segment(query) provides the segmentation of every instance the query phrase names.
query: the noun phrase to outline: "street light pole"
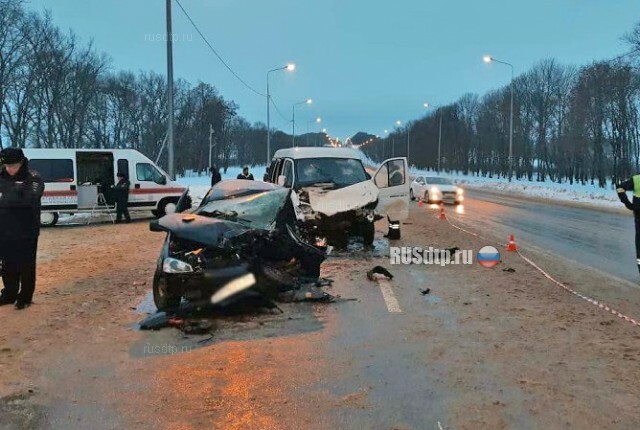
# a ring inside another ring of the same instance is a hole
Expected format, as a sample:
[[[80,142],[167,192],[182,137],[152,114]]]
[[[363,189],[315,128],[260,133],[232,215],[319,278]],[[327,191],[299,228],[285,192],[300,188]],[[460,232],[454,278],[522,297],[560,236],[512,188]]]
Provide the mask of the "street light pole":
[[[168,129],[167,133],[168,137],[168,173],[171,178],[175,180],[174,142],[174,106],[173,59],[172,40],[173,36],[172,29],[172,19],[171,4],[172,0],[166,0],[166,16],[167,38],[167,80],[168,102]]]
[[[439,175],[441,168],[441,148],[442,126],[442,110],[440,106],[433,106],[433,107],[437,109],[437,113],[439,117],[439,124],[438,141],[437,164],[437,171],[438,175]],[[422,105],[426,108],[432,107],[429,103],[425,103]]]
[[[510,119],[509,144],[508,167],[508,179],[510,183],[512,179],[513,165],[513,116],[514,94],[514,66],[510,63],[498,60],[491,56],[487,55],[483,57],[483,58],[486,63],[496,62],[497,63],[509,66],[511,68],[510,97]]]
[[[267,167],[270,163],[271,154],[270,135],[270,92],[269,77],[270,73],[282,70],[295,71],[295,64],[288,64],[287,66],[272,69],[267,72],[266,82],[266,86],[267,112],[267,159],[266,161]]]
[[[438,154],[437,167],[437,171],[438,175],[439,175],[441,168],[441,147],[442,127],[442,114],[440,111],[439,116],[439,127],[438,148]]]
[[[293,125],[292,126],[292,147],[295,147],[295,108],[297,105],[306,104],[310,104],[312,103],[312,99],[307,99],[305,101],[293,104],[292,111],[293,111],[292,120]]]

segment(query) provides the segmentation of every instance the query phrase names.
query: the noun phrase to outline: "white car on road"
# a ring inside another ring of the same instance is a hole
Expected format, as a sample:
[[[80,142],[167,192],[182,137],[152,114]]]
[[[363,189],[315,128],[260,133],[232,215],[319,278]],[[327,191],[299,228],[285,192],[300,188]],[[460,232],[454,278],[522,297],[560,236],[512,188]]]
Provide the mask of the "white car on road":
[[[464,190],[458,186],[450,178],[422,176],[417,176],[411,184],[410,189],[410,196],[411,200],[420,199],[428,203],[442,203],[461,204],[464,199]]]

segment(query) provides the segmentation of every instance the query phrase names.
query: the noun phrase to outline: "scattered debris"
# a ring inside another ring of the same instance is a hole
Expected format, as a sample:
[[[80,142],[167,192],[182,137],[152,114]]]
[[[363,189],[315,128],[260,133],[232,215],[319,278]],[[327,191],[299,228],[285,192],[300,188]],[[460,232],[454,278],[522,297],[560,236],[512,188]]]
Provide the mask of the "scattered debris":
[[[372,281],[376,281],[376,277],[375,274],[379,274],[384,276],[385,277],[390,280],[394,277],[388,270],[381,266],[376,266],[367,272],[367,278]]]
[[[144,319],[139,324],[141,330],[158,330],[165,327],[168,327],[169,325],[170,316],[165,312],[161,311],[151,315]]]
[[[430,293],[430,288],[426,288],[428,289],[421,289],[419,290],[422,295],[426,295]]]
[[[515,273],[516,271],[516,270],[512,268],[506,268],[502,270],[504,271],[502,272]]]

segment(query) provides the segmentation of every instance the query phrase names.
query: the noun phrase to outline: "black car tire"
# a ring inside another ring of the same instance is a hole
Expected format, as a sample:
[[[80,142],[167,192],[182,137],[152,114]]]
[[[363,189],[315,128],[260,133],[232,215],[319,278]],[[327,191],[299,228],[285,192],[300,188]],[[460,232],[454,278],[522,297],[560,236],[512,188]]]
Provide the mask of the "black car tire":
[[[47,214],[52,216],[49,221],[50,222],[43,222],[41,214],[41,226],[44,227],[52,227],[56,225],[59,219],[59,214],[56,212],[52,213]]]
[[[178,201],[176,199],[166,198],[159,202],[158,206],[156,210],[152,211],[153,215],[157,217],[158,218],[160,218],[166,215],[166,209],[169,204],[177,205]]]
[[[412,189],[410,187],[410,200],[413,201],[415,200],[415,197]]]
[[[160,276],[160,275],[157,271],[154,275],[153,282],[153,296],[154,302],[158,310],[161,311],[171,308],[179,307],[181,300],[181,296],[172,296],[167,294],[166,287],[166,279]]]

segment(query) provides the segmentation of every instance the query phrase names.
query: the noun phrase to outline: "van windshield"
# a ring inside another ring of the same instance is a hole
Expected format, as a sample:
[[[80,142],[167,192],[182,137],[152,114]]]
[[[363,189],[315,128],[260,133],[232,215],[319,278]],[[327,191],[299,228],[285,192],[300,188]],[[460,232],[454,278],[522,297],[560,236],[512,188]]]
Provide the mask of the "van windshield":
[[[332,183],[338,187],[343,187],[362,182],[368,179],[367,175],[361,160],[357,159],[333,158],[313,158],[296,160],[296,177],[295,182],[297,187],[306,186],[321,183]]]

